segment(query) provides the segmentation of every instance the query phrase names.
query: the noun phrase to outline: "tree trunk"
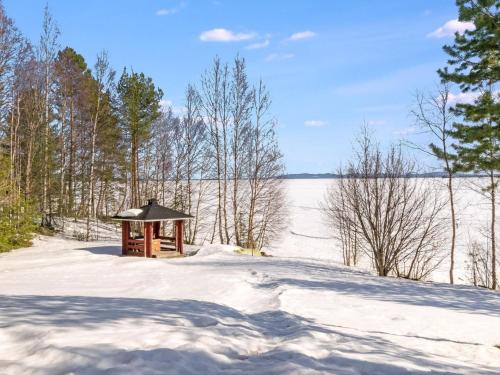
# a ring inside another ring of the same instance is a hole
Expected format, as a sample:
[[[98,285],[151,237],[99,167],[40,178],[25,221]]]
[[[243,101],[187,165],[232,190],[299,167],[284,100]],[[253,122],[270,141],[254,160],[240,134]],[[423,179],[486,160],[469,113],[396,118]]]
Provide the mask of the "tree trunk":
[[[448,189],[450,200],[451,221],[452,227],[451,239],[450,258],[450,271],[449,269],[450,284],[454,284],[454,274],[455,252],[456,230],[456,222],[454,202],[453,183],[453,179],[452,174],[448,171]]]
[[[137,171],[137,142],[135,134],[132,138],[131,153],[131,204],[136,207],[138,206],[138,196],[137,198],[138,191],[137,187],[138,185],[137,178],[138,180]]]
[[[94,172],[96,140],[97,132],[97,127],[99,115],[101,96],[99,91],[97,97],[96,112],[95,112],[92,124],[91,145],[90,173],[89,178],[89,192],[87,212],[87,231],[86,238],[88,242],[90,233],[90,217],[95,220],[95,179]],[[97,89],[100,90],[100,87]]]
[[[70,141],[69,150],[69,160],[68,173],[69,171],[68,180],[68,202],[67,213],[73,213],[74,201],[74,177],[75,170],[74,166],[75,154],[75,149],[74,142],[75,144],[74,135],[75,137],[74,130],[74,106],[73,99],[71,99],[70,106],[70,117],[69,122],[70,128],[69,143]]]
[[[32,172],[33,147],[34,137],[33,131],[30,131],[30,133],[28,139],[27,151],[26,160],[27,158],[26,165],[26,174],[25,189],[26,199],[32,198],[31,197]],[[32,125],[29,130],[33,129]]]
[[[227,186],[228,182],[227,169],[228,161],[227,163],[228,158],[227,151],[227,131],[226,124],[223,124],[223,182],[223,207],[224,223],[224,227],[225,243],[229,245],[230,239],[228,228],[227,201]]]
[[[45,115],[44,119],[45,123],[44,136],[44,150],[43,154],[44,164],[43,181],[42,204],[42,226],[50,224],[47,220],[46,212],[47,208],[47,203],[49,171],[49,66],[46,62],[45,81],[45,100],[44,104],[45,108]]]
[[[62,108],[61,126],[60,143],[61,150],[60,161],[61,165],[60,180],[60,184],[58,213],[60,217],[63,221],[63,227],[64,225],[64,221],[63,217],[65,213],[63,210],[65,197],[65,188],[64,190],[66,156],[65,135],[65,127],[66,105],[65,101]]]
[[[496,238],[495,234],[496,210],[496,189],[494,172],[493,169],[490,173],[491,189],[492,189],[491,194],[491,207],[492,205],[491,214],[491,235],[492,257],[492,289],[495,290],[497,289],[496,263]]]
[[[222,188],[221,181],[222,177],[221,168],[221,159],[219,143],[219,137],[217,129],[216,134],[217,139],[216,142],[216,158],[217,158],[216,162],[217,168],[218,190],[218,210],[217,208],[218,215],[215,216],[218,217],[218,228],[220,243],[224,243],[222,228],[223,228],[222,221],[222,214],[223,216],[222,207],[222,199],[223,201],[222,192]]]

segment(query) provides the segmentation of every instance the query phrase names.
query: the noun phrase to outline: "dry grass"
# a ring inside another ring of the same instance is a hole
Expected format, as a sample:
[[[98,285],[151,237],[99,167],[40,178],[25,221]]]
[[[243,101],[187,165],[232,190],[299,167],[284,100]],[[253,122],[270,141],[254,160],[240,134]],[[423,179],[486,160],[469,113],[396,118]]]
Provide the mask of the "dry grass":
[[[254,249],[238,248],[240,249],[235,250],[235,253],[240,254],[256,256],[266,256],[265,252]]]

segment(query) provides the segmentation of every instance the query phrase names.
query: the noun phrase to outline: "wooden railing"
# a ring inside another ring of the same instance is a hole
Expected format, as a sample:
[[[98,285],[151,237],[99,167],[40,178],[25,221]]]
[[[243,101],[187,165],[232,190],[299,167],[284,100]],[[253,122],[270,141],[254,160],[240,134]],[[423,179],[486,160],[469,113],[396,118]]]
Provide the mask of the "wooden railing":
[[[175,237],[161,236],[159,237],[160,241],[160,246],[161,250],[168,251],[175,251],[176,249],[175,241]]]
[[[127,243],[127,247],[126,252],[127,250],[127,255],[132,256],[141,256],[143,257],[145,255],[144,250],[144,240],[142,239],[139,240],[129,239]]]
[[[162,251],[176,251],[175,237],[170,237],[162,236],[158,238],[152,240],[152,254],[158,253]],[[145,246],[144,239],[129,239],[127,242],[126,255],[131,256],[136,256],[145,257]]]

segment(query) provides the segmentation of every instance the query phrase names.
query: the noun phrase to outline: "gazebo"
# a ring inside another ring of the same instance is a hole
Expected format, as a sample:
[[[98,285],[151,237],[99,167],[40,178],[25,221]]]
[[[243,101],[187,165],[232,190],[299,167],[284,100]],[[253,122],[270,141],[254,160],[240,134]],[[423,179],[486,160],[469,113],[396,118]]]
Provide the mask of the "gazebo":
[[[122,232],[122,255],[148,257],[166,257],[179,256],[183,255],[183,232],[184,222],[193,218],[193,216],[159,205],[156,199],[149,199],[148,204],[139,208],[134,208],[118,213],[113,219],[121,222]],[[164,236],[160,235],[161,223],[167,221],[174,221],[175,233],[174,237]],[[131,222],[138,222],[143,224],[143,235],[131,236]]]

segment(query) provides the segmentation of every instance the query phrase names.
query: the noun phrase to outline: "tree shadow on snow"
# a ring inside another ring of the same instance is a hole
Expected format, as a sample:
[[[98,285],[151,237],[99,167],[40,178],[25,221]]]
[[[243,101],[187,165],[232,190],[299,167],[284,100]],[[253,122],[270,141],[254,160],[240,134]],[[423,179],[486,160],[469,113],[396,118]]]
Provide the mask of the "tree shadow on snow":
[[[75,249],[76,250],[88,251],[88,252],[99,255],[112,255],[121,256],[121,246],[116,246],[111,245],[107,246],[99,246],[83,247]]]
[[[278,310],[252,314],[244,314],[233,308],[215,303],[192,300],[161,300],[134,298],[113,298],[69,296],[2,295],[0,299],[0,327],[16,333],[16,342],[29,345],[31,338],[29,334],[22,334],[23,330],[30,332],[29,326],[44,331],[61,330],[71,336],[71,328],[85,328],[87,333],[113,323],[113,330],[127,332],[130,324],[151,325],[151,332],[167,327],[188,333],[192,343],[196,343],[208,332],[221,340],[218,346],[203,348],[187,345],[177,348],[131,348],[129,343],[126,348],[99,342],[99,334],[92,345],[82,347],[72,346],[69,338],[63,347],[48,343],[33,355],[49,352],[53,354],[53,360],[38,368],[3,362],[21,372],[36,372],[55,374],[116,374],[125,372],[146,374],[173,373],[192,374],[247,373],[270,374],[316,372],[328,373],[411,374],[445,374],[458,373],[493,374],[495,369],[466,367],[455,365],[447,358],[439,359],[418,350],[401,346],[379,336],[365,333],[353,334],[334,328],[321,326],[305,318]],[[231,342],[224,339],[229,337],[250,341],[257,340],[266,341],[260,353],[250,350],[238,351]],[[318,347],[318,356],[308,355],[312,349],[301,348],[297,341],[301,337]],[[402,357],[410,364],[426,370],[410,369],[392,362]]]
[[[275,288],[281,285],[314,290],[325,290],[352,296],[359,296],[369,299],[421,306],[431,306],[471,313],[500,317],[500,293],[470,286],[462,285],[451,285],[442,283],[420,282],[389,277],[381,277],[373,276],[361,271],[334,265],[326,265],[305,260],[272,258],[264,259],[240,259],[216,260],[208,262],[184,262],[184,266],[190,265],[220,267],[234,267],[238,264],[271,275],[269,280],[256,286],[263,288]],[[297,277],[290,277],[290,275],[297,275]]]

